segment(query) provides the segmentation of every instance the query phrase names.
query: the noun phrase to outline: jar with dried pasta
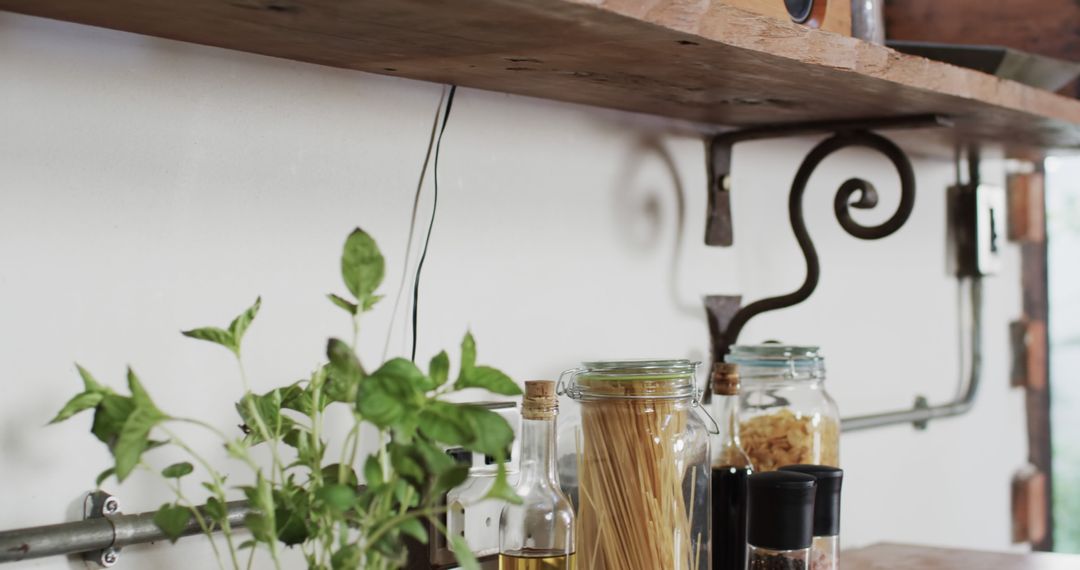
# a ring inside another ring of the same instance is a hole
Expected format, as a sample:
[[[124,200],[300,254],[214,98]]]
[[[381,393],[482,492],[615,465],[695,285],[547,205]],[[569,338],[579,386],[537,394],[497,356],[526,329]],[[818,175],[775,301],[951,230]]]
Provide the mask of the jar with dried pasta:
[[[682,360],[588,362],[561,375],[559,393],[570,397],[558,441],[558,466],[560,482],[576,509],[577,560],[580,568],[590,570],[709,570],[710,480],[709,432],[700,411],[696,377],[697,362]]]
[[[835,403],[824,388],[825,372],[824,359],[818,347],[764,344],[733,346],[724,360],[739,365],[743,382],[742,402],[740,420],[742,445],[757,472],[773,471],[785,465],[808,464],[839,466],[839,414]]]

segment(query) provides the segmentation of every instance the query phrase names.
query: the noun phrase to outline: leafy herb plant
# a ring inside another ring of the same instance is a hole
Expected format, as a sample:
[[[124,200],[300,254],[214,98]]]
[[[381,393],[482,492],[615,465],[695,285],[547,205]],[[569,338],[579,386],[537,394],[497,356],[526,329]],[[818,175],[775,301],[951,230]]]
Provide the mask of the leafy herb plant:
[[[479,406],[447,402],[444,397],[458,390],[477,387],[501,395],[520,395],[518,385],[497,369],[476,364],[476,344],[470,333],[461,342],[459,372],[452,382],[449,355],[444,351],[432,357],[425,372],[408,359],[394,358],[369,371],[357,358],[356,347],[360,318],[382,298],[375,294],[384,277],[384,259],[373,238],[358,228],[346,239],[340,267],[348,295],[329,294],[329,300],[348,313],[353,325],[352,343],[332,338],[327,343],[327,359],[307,379],[260,394],[252,392],[242,363],[242,341],[262,305],[259,299],[224,328],[206,327],[182,332],[186,336],[220,345],[235,354],[244,393],[235,406],[243,425],[231,435],[204,421],[171,415],[156,405],[133,370],[128,369],[126,395],[100,384],[84,367],[77,367],[85,387],[52,419],[55,424],[85,410],[94,410],[92,434],[108,446],[115,464],[98,477],[98,485],[111,476],[122,482],[138,468],[157,472],[176,498],[158,510],[153,522],[174,541],[194,524],[208,535],[220,568],[251,568],[256,549],[265,549],[278,569],[282,547],[300,547],[310,569],[382,569],[404,566],[403,540],[407,536],[426,543],[425,520],[444,533],[439,498],[466,479],[470,468],[445,454],[446,447],[459,447],[497,459],[498,473],[487,497],[509,501],[519,500],[507,483],[503,464],[514,434],[500,415]],[[192,424],[219,436],[228,454],[250,470],[250,478],[237,486],[174,431],[176,424]],[[353,419],[339,449],[330,449],[323,419],[331,406],[345,407]],[[230,489],[241,490],[251,510],[243,520],[248,532],[240,542],[226,503]],[[158,446],[175,446],[191,460],[160,468],[150,466],[146,453]],[[182,489],[181,481],[197,474],[205,477],[201,484],[208,493],[204,506],[197,506]],[[361,426],[371,423],[379,433],[375,451],[361,458]],[[476,562],[460,537],[448,537],[464,568],[476,568]],[[259,464],[252,455],[259,446],[269,448],[269,466]],[[359,485],[358,471],[363,474],[365,485]]]

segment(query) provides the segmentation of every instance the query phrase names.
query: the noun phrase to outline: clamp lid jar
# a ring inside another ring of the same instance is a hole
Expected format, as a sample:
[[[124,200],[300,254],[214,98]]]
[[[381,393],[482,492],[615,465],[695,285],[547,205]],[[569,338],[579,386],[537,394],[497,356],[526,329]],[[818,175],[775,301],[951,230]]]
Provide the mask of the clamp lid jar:
[[[733,346],[724,361],[739,364],[743,385],[740,419],[741,442],[756,471],[767,472],[791,464],[815,464],[839,467],[839,413],[835,402],[825,389],[825,361],[819,347],[773,344]]]
[[[558,444],[560,480],[577,509],[578,555],[591,570],[623,570],[629,568],[662,568],[666,570],[708,570],[709,522],[709,432],[694,408],[698,407],[696,381],[697,363],[688,360],[588,361],[581,367],[564,372],[560,379],[560,391],[575,402],[563,407],[565,413]]]

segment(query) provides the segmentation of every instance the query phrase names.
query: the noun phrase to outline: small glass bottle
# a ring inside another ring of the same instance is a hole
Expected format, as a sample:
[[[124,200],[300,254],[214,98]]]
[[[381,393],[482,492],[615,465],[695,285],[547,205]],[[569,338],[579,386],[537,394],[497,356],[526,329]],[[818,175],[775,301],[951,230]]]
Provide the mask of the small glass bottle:
[[[748,480],[748,570],[807,570],[812,542],[813,516],[816,480],[812,476],[786,470],[752,474]]]
[[[558,405],[554,381],[528,381],[525,386],[525,396],[523,401],[519,469],[520,477],[516,490],[522,501],[520,505],[508,504],[501,511],[499,531],[499,570],[575,570],[575,523],[573,509],[561,490],[557,475],[555,446]]]
[[[816,483],[816,493],[814,513],[813,544],[811,550],[810,570],[839,570],[839,549],[840,501],[843,473],[842,469],[821,465],[794,465],[783,467],[779,470],[802,473],[815,477]]]
[[[711,554],[713,570],[745,570],[747,545],[746,530],[747,520],[746,501],[748,477],[753,471],[750,459],[741,446],[739,435],[739,395],[740,383],[737,364],[719,363],[714,365],[712,377],[712,412],[719,426],[719,433],[713,437],[711,462],[712,470],[712,541]]]

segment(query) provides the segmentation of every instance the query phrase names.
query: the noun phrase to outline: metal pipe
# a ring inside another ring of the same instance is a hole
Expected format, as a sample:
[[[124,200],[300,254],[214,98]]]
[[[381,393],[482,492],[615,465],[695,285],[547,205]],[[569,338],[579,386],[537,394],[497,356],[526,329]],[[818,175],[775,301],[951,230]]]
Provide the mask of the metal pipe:
[[[0,563],[12,562],[58,555],[67,555],[159,541],[169,539],[153,522],[154,512],[128,515],[114,515],[73,522],[0,532]],[[252,511],[245,500],[226,502],[229,523],[232,528],[244,527],[244,517]],[[193,517],[183,531],[182,536],[196,535],[203,532]],[[205,514],[205,507],[199,507],[200,511]]]
[[[924,429],[930,420],[958,416],[966,413],[972,408],[979,389],[982,367],[982,286],[981,277],[975,275],[971,280],[971,368],[966,390],[954,400],[937,406],[927,406],[921,397],[913,409],[903,410],[852,417],[842,419],[842,431],[847,432],[898,424],[911,423],[917,428]]]

